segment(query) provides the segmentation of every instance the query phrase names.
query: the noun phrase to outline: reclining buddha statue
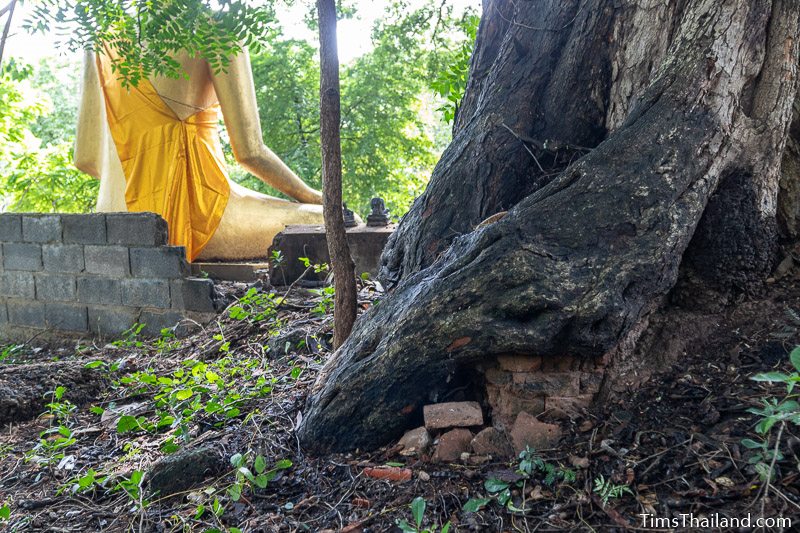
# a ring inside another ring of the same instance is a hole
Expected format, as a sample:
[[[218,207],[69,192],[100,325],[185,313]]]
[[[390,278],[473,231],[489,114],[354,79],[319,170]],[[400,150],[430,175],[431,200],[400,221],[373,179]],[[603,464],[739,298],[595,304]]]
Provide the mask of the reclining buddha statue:
[[[140,81],[136,87],[125,88],[111,68],[111,50],[106,48],[99,53],[86,52],[74,158],[76,167],[100,180],[96,211],[158,212],[168,223],[170,244],[185,246],[188,260],[207,259],[239,259],[263,257],[274,236],[289,224],[322,224],[321,193],[309,187],[277,156],[265,146],[262,137],[249,58],[246,50],[232,58],[225,73],[213,73],[206,61],[185,53],[176,57],[189,77],[175,79],[160,77]],[[265,195],[237,184],[229,179],[219,136],[219,114],[221,110],[235,159],[246,169],[269,185],[302,203],[293,202]]]

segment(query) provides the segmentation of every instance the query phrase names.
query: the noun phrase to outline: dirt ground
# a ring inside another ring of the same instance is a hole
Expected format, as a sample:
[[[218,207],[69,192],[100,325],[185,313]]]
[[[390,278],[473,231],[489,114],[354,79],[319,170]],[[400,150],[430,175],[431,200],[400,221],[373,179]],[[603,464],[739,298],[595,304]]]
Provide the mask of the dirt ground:
[[[787,354],[800,342],[800,286],[789,281],[767,285],[761,295],[743,300],[717,316],[702,339],[693,341],[678,359],[647,382],[564,423],[565,436],[557,450],[536,450],[526,471],[519,459],[481,464],[435,464],[418,458],[399,456],[394,446],[373,452],[317,457],[304,456],[294,435],[308,391],[330,351],[331,315],[326,295],[296,287],[282,304],[246,296],[246,285],[229,285],[228,292],[238,298],[218,320],[183,338],[142,339],[132,334],[113,343],[92,339],[45,345],[0,346],[0,390],[24,390],[42,378],[25,368],[51,368],[48,384],[56,392],[59,376],[70,375],[61,394],[41,394],[40,405],[16,409],[15,421],[0,427],[0,531],[312,531],[379,532],[396,530],[401,519],[415,527],[411,502],[420,497],[427,503],[419,531],[440,531],[449,522],[451,531],[623,531],[628,530],[751,531],[757,517],[800,519],[800,430],[790,422],[779,431],[782,456],[771,465],[769,484],[764,481],[750,460],[757,451],[742,445],[743,439],[759,440],[754,428],[758,416],[747,412],[767,398],[785,396],[785,386],[750,380],[757,372],[793,371]],[[374,285],[366,282],[359,293],[362,309],[379,296]],[[751,517],[751,527],[721,526],[725,519]],[[411,471],[407,482],[375,478],[375,466],[401,479]],[[548,484],[545,471],[572,472]],[[770,432],[769,449],[774,449],[779,425]],[[676,520],[656,529],[652,518]],[[598,483],[618,492],[604,498]],[[496,496],[509,486],[507,505]],[[793,530],[773,524],[761,530]]]

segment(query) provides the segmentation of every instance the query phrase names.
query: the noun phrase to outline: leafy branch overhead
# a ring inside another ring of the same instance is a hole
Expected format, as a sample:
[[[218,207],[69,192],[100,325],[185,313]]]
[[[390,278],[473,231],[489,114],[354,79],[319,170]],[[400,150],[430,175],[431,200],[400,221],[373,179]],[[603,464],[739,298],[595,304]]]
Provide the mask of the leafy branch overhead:
[[[114,1],[92,0],[77,2],[70,0],[43,0],[33,5],[33,16],[23,24],[29,32],[52,32],[66,36],[62,44],[71,51],[100,49],[105,45],[111,46],[118,57],[112,59],[112,66],[125,84],[135,86],[143,79],[156,75],[176,78],[185,75],[173,54],[183,50],[206,59],[214,72],[224,71],[232,57],[246,46],[257,50],[263,42],[270,24],[274,21],[274,12],[269,4],[257,6],[252,2],[241,0],[221,0],[217,2],[190,0],[171,0],[167,2],[155,2],[144,0],[120,0]]]

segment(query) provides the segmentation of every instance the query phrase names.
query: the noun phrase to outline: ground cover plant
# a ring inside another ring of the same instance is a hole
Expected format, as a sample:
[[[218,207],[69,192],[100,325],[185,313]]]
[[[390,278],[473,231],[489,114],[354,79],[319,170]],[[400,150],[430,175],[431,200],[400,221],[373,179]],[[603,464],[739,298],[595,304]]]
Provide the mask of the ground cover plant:
[[[436,464],[422,458],[399,456],[392,446],[373,451],[310,457],[299,447],[294,430],[301,419],[305,398],[330,350],[331,313],[319,311],[325,291],[282,287],[230,285],[231,303],[217,321],[184,337],[165,330],[158,338],[145,338],[134,328],[119,339],[54,345],[33,342],[3,347],[9,356],[0,363],[0,388],[14,369],[52,359],[84,367],[107,385],[95,398],[57,386],[41,399],[40,417],[14,422],[0,437],[0,520],[8,531],[47,530],[54,523],[65,530],[140,531],[437,531],[621,530],[641,525],[641,512],[664,517],[688,512],[736,517],[752,512],[774,518],[799,518],[797,426],[794,399],[800,323],[791,304],[800,294],[797,282],[783,282],[732,310],[714,316],[714,324],[696,338],[686,337],[686,357],[642,385],[563,424],[568,432],[557,450],[526,450],[509,462]],[[359,299],[362,311],[381,295],[377,284],[360,280]],[[410,481],[400,482],[370,477],[374,468],[410,470]]]

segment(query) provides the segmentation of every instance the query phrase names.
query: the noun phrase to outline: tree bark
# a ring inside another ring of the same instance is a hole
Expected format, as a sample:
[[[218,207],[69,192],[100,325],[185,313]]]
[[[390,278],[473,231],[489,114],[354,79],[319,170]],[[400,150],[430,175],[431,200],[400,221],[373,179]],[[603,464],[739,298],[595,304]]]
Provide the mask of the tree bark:
[[[774,260],[780,170],[796,92],[800,12],[797,0],[703,0],[624,2],[601,0],[522,2],[499,0],[486,2],[469,81],[454,139],[434,171],[429,187],[405,217],[384,252],[382,273],[397,289],[360,319],[350,339],[331,357],[315,387],[298,433],[304,446],[318,451],[376,447],[401,434],[424,406],[443,396],[456,373],[503,354],[595,357],[614,351],[665,299],[680,277],[711,286],[722,294],[745,290],[769,272]],[[493,224],[474,227],[485,217],[506,209],[509,213]]]
[[[323,211],[328,249],[331,260],[336,290],[334,300],[334,348],[341,346],[350,334],[355,321],[357,301],[356,294],[354,266],[346,237],[342,205],[342,166],[341,161],[339,65],[336,38],[336,8],[334,0],[317,0],[317,6],[319,19],[321,68],[320,105],[323,193]]]
[[[788,139],[782,162],[779,197],[778,220],[782,235],[789,241],[796,241],[800,235],[800,92],[797,93],[793,108],[793,116]]]

